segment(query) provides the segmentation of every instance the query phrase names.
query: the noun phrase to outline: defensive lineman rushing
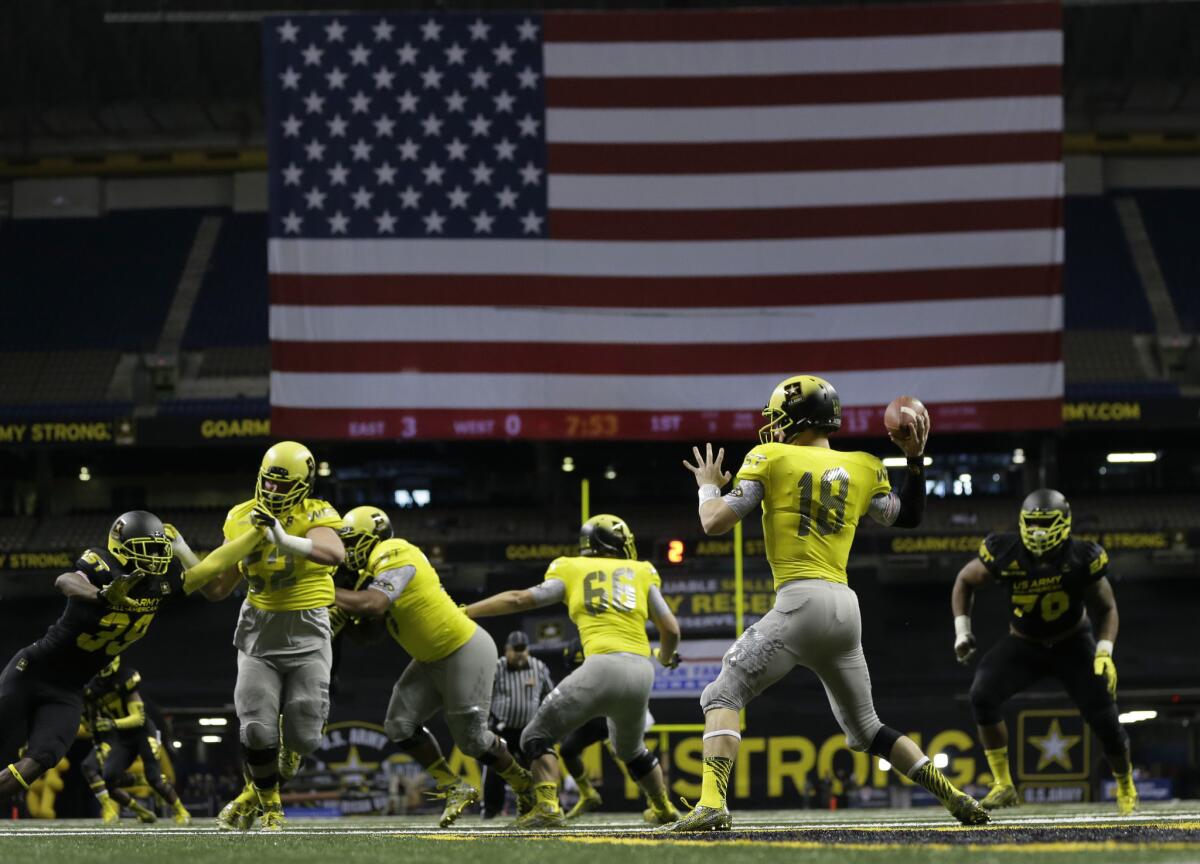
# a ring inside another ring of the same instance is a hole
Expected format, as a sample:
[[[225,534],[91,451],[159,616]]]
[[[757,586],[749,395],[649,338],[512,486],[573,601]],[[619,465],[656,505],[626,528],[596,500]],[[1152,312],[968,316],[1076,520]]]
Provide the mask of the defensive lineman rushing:
[[[856,526],[864,514],[887,526],[917,527],[923,514],[925,501],[923,455],[929,429],[926,414],[916,415],[905,438],[892,438],[908,458],[908,478],[899,494],[891,490],[883,463],[871,454],[831,450],[827,437],[841,427],[840,401],[834,388],[822,378],[804,375],[787,378],[776,387],[762,413],[768,420],[759,432],[760,444],[749,452],[738,474],[736,488],[722,497],[721,488],[731,477],[722,469],[723,449],[713,458],[711,444],[703,457],[695,447],[696,466],[685,462],[699,486],[699,515],[706,534],[723,534],[761,505],[767,557],[773,572],[777,595],[773,609],[745,632],[724,656],[720,675],[701,694],[705,722],[702,797],[691,813],[665,831],[725,830],[733,824],[725,802],[727,785],[740,740],[738,711],[799,664],[813,670],[823,683],[831,706],[851,748],[881,757],[932,793],[960,823],[975,825],[989,820],[979,803],[953,786],[912,740],[880,722],[873,705],[869,674],[861,644],[861,622],[857,598],[847,584],[846,565]]]
[[[982,803],[988,810],[1015,805],[1020,801],[1010,774],[1007,748],[1008,732],[1000,710],[1006,700],[1044,677],[1057,677],[1101,742],[1117,782],[1117,800],[1120,814],[1133,813],[1138,801],[1130,760],[1128,736],[1119,721],[1116,702],[1117,673],[1112,657],[1118,626],[1117,606],[1107,575],[1108,555],[1100,545],[1071,538],[1071,512],[1067,498],[1053,489],[1038,489],[1025,498],[1019,514],[1019,532],[991,534],[982,543],[977,556],[959,571],[951,596],[956,633],[955,652],[961,664],[969,665],[976,651],[970,616],[975,590],[998,582],[1006,586],[1011,602],[1010,632],[982,657],[969,694],[980,738],[993,774],[994,784]],[[1098,641],[1092,634],[1085,605],[1092,607]]]
[[[392,537],[391,523],[383,511],[373,507],[359,507],[347,512],[341,534],[347,550],[347,565],[360,573],[359,590],[336,589],[336,605],[347,614],[372,618],[386,617],[387,631],[412,658],[394,687],[384,722],[385,733],[430,773],[446,803],[439,824],[448,828],[468,806],[478,801],[479,791],[452,772],[432,734],[423,725],[442,709],[457,747],[504,778],[520,796],[529,794],[531,775],[514,760],[502,739],[487,727],[496,668],[496,646],[490,635],[466,616],[445,591],[436,572],[421,550],[404,540]]]
[[[651,563],[638,560],[633,534],[623,519],[607,514],[590,517],[580,529],[580,556],[554,559],[542,583],[527,590],[503,592],[469,606],[466,613],[473,618],[510,614],[564,602],[583,642],[585,661],[550,693],[522,734],[520,748],[532,765],[536,799],[532,809],[518,817],[515,828],[559,827],[566,822],[557,798],[559,771],[554,746],[568,733],[596,717],[606,717],[614,751],[649,798],[657,822],[669,823],[679,816],[668,800],[659,760],[644,747],[645,718],[654,675],[646,629],[647,618],[653,619],[661,638],[658,660],[666,667],[678,664],[679,625],[660,592],[661,579]]]
[[[224,525],[225,544],[210,559],[255,534],[262,535],[203,590],[208,600],[224,599],[244,578],[249,588],[233,637],[238,651],[238,671],[234,697],[247,774],[246,788],[218,814],[218,826],[224,829],[247,829],[260,814],[263,830],[280,830],[284,821],[279,791],[279,774],[318,747],[328,712],[332,636],[328,608],[334,601],[333,573],[346,555],[339,535],[342,519],[328,502],[310,497],[316,464],[310,451],[298,442],[284,441],[269,448],[261,463],[254,497],[231,508]]]

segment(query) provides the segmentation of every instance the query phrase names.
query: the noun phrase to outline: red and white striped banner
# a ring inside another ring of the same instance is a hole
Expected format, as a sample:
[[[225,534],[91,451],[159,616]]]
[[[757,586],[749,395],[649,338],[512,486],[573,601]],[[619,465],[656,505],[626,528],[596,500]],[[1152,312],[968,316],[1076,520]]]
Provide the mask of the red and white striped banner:
[[[273,225],[270,243],[273,430],[299,437],[739,437],[751,434],[774,384],[793,373],[820,374],[840,390],[850,434],[881,434],[883,405],[906,392],[929,404],[938,430],[1046,428],[1062,423],[1062,10],[1056,2],[977,5],[819,8],[677,13],[555,13],[524,20],[537,28],[543,60],[546,229],[538,236],[290,236]],[[430,142],[419,111],[400,115],[396,138]],[[433,60],[442,46],[413,41]],[[446,191],[429,187],[427,202]]]

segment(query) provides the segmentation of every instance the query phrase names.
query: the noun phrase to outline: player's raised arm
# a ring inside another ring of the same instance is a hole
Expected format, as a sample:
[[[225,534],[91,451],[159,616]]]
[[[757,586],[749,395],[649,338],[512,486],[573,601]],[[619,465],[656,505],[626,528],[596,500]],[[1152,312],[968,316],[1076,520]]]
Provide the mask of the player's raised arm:
[[[264,532],[260,529],[245,532],[235,539],[226,542],[196,564],[188,568],[183,574],[184,590],[190,594],[199,589],[207,599],[215,601],[222,599],[229,594],[242,578],[237,568],[238,561],[250,554],[264,538]]]
[[[77,599],[95,603],[101,602],[100,589],[94,585],[79,571],[71,571],[60,574],[55,581],[55,587],[66,599]]]
[[[318,564],[329,566],[339,566],[345,561],[346,553],[341,539],[332,528],[325,526],[317,526],[309,530],[303,538],[289,534],[275,516],[262,507],[257,507],[249,513],[251,523],[266,530],[268,538],[282,553],[301,557]]]
[[[909,431],[905,438],[889,431],[889,437],[907,457],[906,479],[901,489],[874,496],[869,503],[868,513],[876,522],[890,527],[917,528],[922,521],[926,504],[926,491],[924,469],[924,453],[930,428],[930,421],[927,412],[921,411],[912,414],[912,419],[906,427]]]
[[[699,489],[699,514],[702,527],[707,535],[718,535],[726,533],[739,521],[759,506],[763,498],[763,486],[759,481],[742,479],[731,492],[722,496],[721,490],[732,478],[731,473],[722,469],[724,451],[721,447],[714,458],[710,442],[702,456],[697,446],[693,448],[696,466],[684,459],[682,464],[694,475]]]
[[[474,619],[512,614],[562,602],[565,597],[565,587],[563,582],[557,579],[550,579],[528,589],[505,591],[468,605],[465,610],[468,617]]]

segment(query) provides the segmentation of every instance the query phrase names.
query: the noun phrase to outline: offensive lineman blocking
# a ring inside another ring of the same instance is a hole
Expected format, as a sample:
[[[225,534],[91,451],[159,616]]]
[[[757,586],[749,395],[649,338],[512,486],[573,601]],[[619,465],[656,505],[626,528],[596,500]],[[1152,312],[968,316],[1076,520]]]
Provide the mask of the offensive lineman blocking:
[[[977,825],[989,820],[979,803],[952,785],[912,740],[882,723],[874,710],[868,669],[861,645],[861,622],[857,597],[847,584],[846,565],[858,520],[867,514],[885,526],[917,527],[926,505],[923,454],[928,432],[927,416],[915,415],[906,438],[892,438],[908,458],[908,479],[899,494],[891,490],[886,470],[879,459],[869,454],[831,450],[828,437],[841,426],[840,400],[832,385],[819,377],[803,375],[786,379],[776,387],[762,413],[769,421],[759,431],[760,444],[747,454],[733,490],[722,497],[720,488],[732,478],[722,469],[723,449],[713,458],[711,444],[703,457],[695,447],[696,466],[683,461],[699,486],[699,515],[706,534],[724,534],[761,504],[766,550],[778,594],[773,609],[747,630],[725,654],[720,675],[702,692],[701,703],[705,718],[702,796],[692,812],[663,831],[727,830],[733,823],[726,805],[726,789],[740,741],[738,711],[799,664],[813,670],[823,682],[832,710],[852,749],[881,757],[932,793],[962,824]]]
[[[521,735],[521,749],[532,766],[536,798],[534,806],[513,824],[519,828],[561,827],[566,822],[557,798],[559,769],[554,747],[566,734],[597,717],[606,717],[614,752],[649,798],[655,822],[671,823],[680,817],[669,801],[658,759],[644,745],[645,720],[654,674],[645,621],[653,620],[660,634],[659,662],[668,668],[678,664],[679,625],[660,592],[661,579],[651,563],[638,560],[634,538],[627,524],[616,516],[604,514],[591,517],[580,528],[580,557],[559,557],[550,564],[543,582],[527,590],[503,592],[468,606],[467,613],[472,619],[509,614],[563,602],[579,630],[585,656],[583,664],[560,682],[543,703]]]

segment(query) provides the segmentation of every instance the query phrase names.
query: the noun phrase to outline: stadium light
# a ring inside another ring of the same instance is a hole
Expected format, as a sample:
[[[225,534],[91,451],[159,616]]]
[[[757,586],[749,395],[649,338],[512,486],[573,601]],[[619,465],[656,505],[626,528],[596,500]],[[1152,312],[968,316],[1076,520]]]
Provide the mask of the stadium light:
[[[87,482],[92,479],[89,467],[87,466],[81,466],[79,470],[78,479],[83,482]]]
[[[222,739],[221,735],[205,735],[201,737],[201,742],[208,744],[214,744],[221,743]]]
[[[944,769],[948,767],[949,763],[949,756],[945,753],[938,753],[933,755],[933,763],[935,768],[940,769]]]
[[[317,470],[317,475],[321,477],[329,477],[332,473],[330,465],[326,460],[319,463]]]
[[[905,457],[886,457],[881,461],[885,467],[892,468],[906,467],[907,461]],[[932,465],[933,459],[929,456],[925,456],[922,463],[927,467]]]
[[[1118,719],[1121,724],[1129,724],[1154,719],[1158,716],[1157,710],[1134,710],[1128,712],[1120,713]]]
[[[892,767],[890,762],[887,760],[882,758],[878,758],[878,764],[879,770],[885,772],[889,771]]]
[[[1017,448],[1013,450],[1012,459],[1012,463],[1015,465],[1023,465],[1026,461],[1026,456],[1023,448]]]
[[[1107,462],[1112,463],[1151,463],[1156,462],[1158,458],[1158,454],[1153,452],[1131,452],[1127,453],[1119,452],[1115,452],[1107,454]]]
[[[564,473],[572,473],[575,469],[575,464],[573,458],[570,456],[564,456],[562,463],[561,468]]]
[[[198,719],[199,725],[204,726],[223,727],[228,725],[228,719],[224,717],[202,717]]]
[[[609,480],[613,480],[617,478],[617,473],[615,467],[611,465],[606,467],[603,475],[605,479]]]
[[[184,743],[180,740],[176,739],[171,742],[174,749],[181,749]]]

